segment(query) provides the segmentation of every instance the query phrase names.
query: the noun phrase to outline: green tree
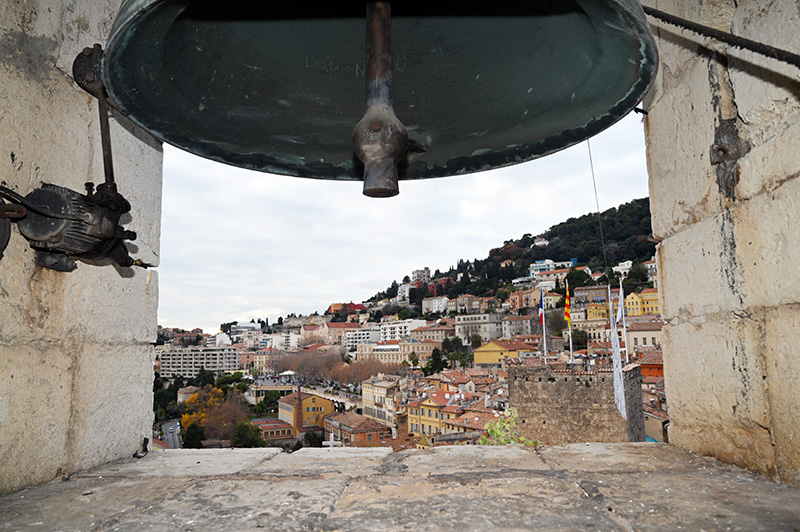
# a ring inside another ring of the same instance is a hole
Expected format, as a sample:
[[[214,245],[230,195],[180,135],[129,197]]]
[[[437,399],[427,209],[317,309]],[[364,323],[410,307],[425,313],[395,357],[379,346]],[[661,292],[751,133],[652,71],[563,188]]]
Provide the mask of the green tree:
[[[562,311],[555,310],[550,313],[548,320],[548,333],[556,334],[560,334],[563,329],[567,328],[568,325]]]
[[[197,374],[193,380],[193,385],[197,387],[201,388],[207,385],[214,386],[216,381],[215,375],[212,371],[206,370],[202,365]]]
[[[469,351],[464,351],[458,355],[458,361],[461,367],[463,368],[472,367],[474,360],[474,356],[473,352]]]
[[[194,448],[198,449],[203,447],[202,442],[205,438],[205,432],[202,426],[198,422],[190,424],[186,429],[185,434],[183,437],[183,448]]]
[[[472,348],[475,349],[481,347],[482,344],[483,346],[483,340],[481,336],[479,334],[475,333],[470,338],[470,343]]]
[[[312,447],[322,447],[323,437],[318,433],[314,431],[307,431],[305,434],[303,439],[305,446]]]
[[[574,350],[586,349],[588,344],[588,334],[586,330],[580,329],[572,329],[573,345]]]
[[[398,319],[400,320],[404,320],[408,319],[412,317],[412,312],[408,309],[402,309],[398,314]]]
[[[442,371],[446,366],[441,352],[438,348],[434,348],[431,355],[430,359],[426,365],[423,369],[426,375],[431,375]]]
[[[573,268],[567,273],[566,280],[569,284],[571,291],[576,287],[588,286],[592,284],[592,280],[590,276],[583,270],[577,270]]]
[[[410,361],[412,367],[417,367],[419,363],[419,359],[417,354],[416,353],[412,351],[412,352],[409,356],[409,363]]]
[[[247,420],[243,420],[235,426],[231,439],[231,447],[246,448],[265,447],[267,444],[263,437],[263,433],[261,429],[253,425]]]
[[[270,390],[266,392],[264,397],[254,408],[255,414],[262,416],[268,414],[277,412],[278,402],[281,396],[279,391],[275,390]]]

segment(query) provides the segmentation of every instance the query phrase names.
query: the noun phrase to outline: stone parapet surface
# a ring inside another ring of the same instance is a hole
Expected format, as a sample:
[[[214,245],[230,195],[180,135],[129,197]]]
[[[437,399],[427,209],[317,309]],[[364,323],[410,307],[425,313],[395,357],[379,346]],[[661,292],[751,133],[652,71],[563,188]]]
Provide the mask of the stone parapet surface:
[[[530,450],[524,447],[453,446],[392,454],[388,449],[305,449],[289,455],[275,449],[157,450],[140,459],[127,459],[74,475],[70,479],[0,497],[0,530],[53,531],[136,531],[149,530],[224,531],[277,530],[285,531],[502,530],[750,530],[794,530],[800,528],[800,490],[770,482],[759,475],[663,444],[643,443],[573,444]]]

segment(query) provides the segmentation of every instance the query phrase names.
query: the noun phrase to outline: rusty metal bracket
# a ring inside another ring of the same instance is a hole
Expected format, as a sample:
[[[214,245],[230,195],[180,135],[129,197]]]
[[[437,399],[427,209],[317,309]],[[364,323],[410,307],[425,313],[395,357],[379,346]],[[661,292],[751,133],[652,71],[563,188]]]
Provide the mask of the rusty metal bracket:
[[[729,120],[722,120],[715,132],[715,142],[710,149],[710,161],[712,165],[716,165],[727,162],[735,161],[741,158],[749,152],[750,148],[750,144],[739,136],[735,119]]]
[[[108,113],[108,107],[105,88],[103,84],[101,74],[103,51],[101,44],[94,44],[93,48],[86,47],[76,58],[73,63],[73,77],[79,86],[97,99],[100,119],[101,138],[104,164],[105,182],[109,184],[114,182],[114,177]]]

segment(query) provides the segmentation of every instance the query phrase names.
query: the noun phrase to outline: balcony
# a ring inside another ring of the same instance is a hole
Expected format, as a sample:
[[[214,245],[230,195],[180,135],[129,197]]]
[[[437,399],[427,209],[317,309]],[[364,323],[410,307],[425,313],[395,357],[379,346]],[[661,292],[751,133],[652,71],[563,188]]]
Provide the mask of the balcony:
[[[768,481],[755,474],[663,444],[574,444],[533,451],[519,447],[456,446],[396,453],[382,448],[305,449],[290,455],[274,449],[187,450],[155,451],[140,460],[129,459],[71,476],[68,481],[60,481],[0,498],[0,530],[89,530],[321,530],[612,530],[795,530],[800,528],[800,491]]]

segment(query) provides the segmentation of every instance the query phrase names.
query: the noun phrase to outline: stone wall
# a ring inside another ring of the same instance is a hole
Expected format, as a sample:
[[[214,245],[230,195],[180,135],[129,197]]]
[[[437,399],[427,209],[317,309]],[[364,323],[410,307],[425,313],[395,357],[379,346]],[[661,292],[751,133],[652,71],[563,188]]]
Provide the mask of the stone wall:
[[[34,253],[13,225],[11,240],[0,262],[0,462],[0,494],[52,480],[91,466],[133,454],[151,434],[153,359],[151,343],[156,340],[157,274],[153,271],[79,262],[78,270],[67,274],[34,266]],[[71,76],[73,58],[85,47],[105,41],[119,2],[53,0],[48,2],[11,0],[0,2],[0,183],[24,195],[46,182],[85,192],[84,182],[104,182],[97,102],[74,83]],[[127,228],[138,232],[138,239],[129,247],[134,257],[157,266],[160,227],[161,147],[146,135],[133,129],[127,121],[111,119],[111,130],[117,185],[134,209],[121,220]]]
[[[800,69],[660,23],[655,23],[661,61],[660,73],[645,106],[653,233],[661,242],[658,248],[662,313],[665,320],[663,350],[667,394],[671,418],[670,439],[673,444],[763,473],[774,479],[800,487],[800,387],[795,383],[800,372],[800,359],[794,345],[800,326],[800,178]],[[645,3],[678,16],[800,54],[800,4],[792,0],[739,2],[721,1],[663,0]]]
[[[638,365],[629,365],[624,373],[627,406],[627,421],[619,414],[614,397],[613,372],[575,374],[554,372],[548,367],[518,367],[509,369],[509,406],[517,409],[519,416],[517,426],[522,436],[549,445],[584,442],[613,442],[644,441],[644,423],[641,394],[641,373]]]

